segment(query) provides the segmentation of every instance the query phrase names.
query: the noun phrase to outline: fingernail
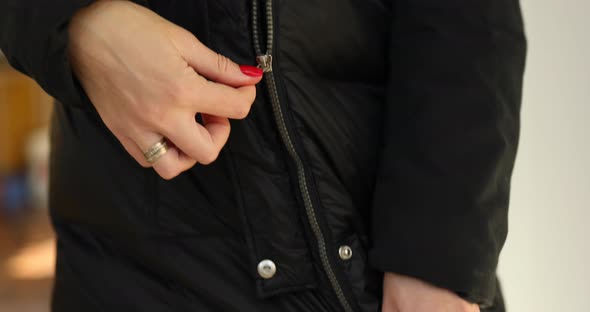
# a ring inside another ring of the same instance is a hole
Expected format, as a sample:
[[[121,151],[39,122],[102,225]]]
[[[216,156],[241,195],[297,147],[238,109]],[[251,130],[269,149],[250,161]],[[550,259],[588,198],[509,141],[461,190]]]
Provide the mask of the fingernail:
[[[245,75],[253,77],[261,77],[263,74],[263,70],[257,67],[248,65],[239,65],[240,69]]]

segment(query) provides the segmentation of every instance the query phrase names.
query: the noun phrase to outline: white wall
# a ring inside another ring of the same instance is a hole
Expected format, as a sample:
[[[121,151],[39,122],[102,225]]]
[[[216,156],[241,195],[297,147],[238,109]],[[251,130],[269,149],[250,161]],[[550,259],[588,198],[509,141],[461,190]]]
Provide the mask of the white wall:
[[[506,303],[510,312],[590,312],[590,0],[521,0],[529,44],[523,103],[521,142],[513,179],[509,236],[501,258],[499,271],[504,287]]]

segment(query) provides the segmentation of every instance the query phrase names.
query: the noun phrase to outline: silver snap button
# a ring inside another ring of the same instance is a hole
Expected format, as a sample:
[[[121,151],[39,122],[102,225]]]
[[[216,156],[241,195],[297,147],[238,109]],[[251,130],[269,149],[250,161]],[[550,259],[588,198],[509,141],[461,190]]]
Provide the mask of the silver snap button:
[[[269,279],[273,277],[275,275],[276,271],[276,266],[274,262],[270,260],[266,259],[259,262],[257,269],[260,276],[261,277],[265,279]]]
[[[352,251],[351,247],[347,245],[342,245],[344,246],[340,246],[338,251],[339,253],[340,258],[343,260],[348,260],[352,258]]]

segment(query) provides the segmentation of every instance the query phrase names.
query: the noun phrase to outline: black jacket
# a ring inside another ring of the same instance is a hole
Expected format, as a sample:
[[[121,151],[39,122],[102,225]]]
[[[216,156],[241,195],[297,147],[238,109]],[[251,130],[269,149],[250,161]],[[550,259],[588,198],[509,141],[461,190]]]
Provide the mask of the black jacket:
[[[504,310],[495,274],[499,254],[506,237],[510,179],[518,141],[521,86],[525,54],[525,40],[518,0],[447,1],[429,0],[274,0],[271,8],[262,3],[252,12],[252,0],[152,0],[139,2],[190,31],[211,48],[241,64],[256,64],[256,54],[272,53],[273,72],[267,73],[248,118],[232,122],[232,134],[217,161],[208,166],[199,165],[170,181],[161,180],[153,170],[140,167],[107,130],[70,70],[67,54],[67,23],[74,12],[92,0],[1,0],[0,5],[0,46],[14,67],[32,77],[57,100],[52,126],[50,211],[58,237],[58,258],[53,300],[53,311],[378,311],[383,270],[410,275],[455,292],[494,311]],[[277,272],[268,280],[259,276],[258,265],[265,258],[273,261]],[[259,31],[252,35],[253,17]],[[266,22],[266,11],[272,14],[272,23]],[[272,52],[264,48],[272,38]],[[266,34],[272,24],[273,35]]]

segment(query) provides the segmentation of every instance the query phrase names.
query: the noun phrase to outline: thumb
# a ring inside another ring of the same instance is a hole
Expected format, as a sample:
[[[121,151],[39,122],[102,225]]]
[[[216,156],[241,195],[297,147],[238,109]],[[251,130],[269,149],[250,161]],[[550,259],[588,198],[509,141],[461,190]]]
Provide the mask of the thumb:
[[[175,43],[182,56],[197,73],[212,81],[234,87],[239,87],[257,84],[262,79],[263,71],[255,66],[245,65],[239,65],[228,58],[210,49],[202,43],[193,35],[188,31],[181,29],[179,39]]]

